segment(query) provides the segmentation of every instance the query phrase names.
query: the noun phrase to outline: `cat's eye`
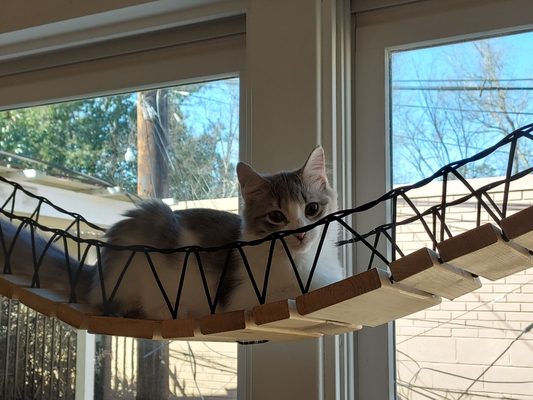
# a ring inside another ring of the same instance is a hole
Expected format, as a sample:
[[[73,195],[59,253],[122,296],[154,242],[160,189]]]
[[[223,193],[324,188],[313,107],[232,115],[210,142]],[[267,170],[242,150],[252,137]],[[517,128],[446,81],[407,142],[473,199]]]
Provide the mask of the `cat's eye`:
[[[278,224],[284,223],[286,219],[284,214],[280,211],[276,210],[268,213],[267,216],[271,223]]]
[[[310,202],[312,203],[307,204],[305,208],[305,215],[308,217],[312,217],[317,215],[320,209],[320,208],[319,204],[315,202]]]

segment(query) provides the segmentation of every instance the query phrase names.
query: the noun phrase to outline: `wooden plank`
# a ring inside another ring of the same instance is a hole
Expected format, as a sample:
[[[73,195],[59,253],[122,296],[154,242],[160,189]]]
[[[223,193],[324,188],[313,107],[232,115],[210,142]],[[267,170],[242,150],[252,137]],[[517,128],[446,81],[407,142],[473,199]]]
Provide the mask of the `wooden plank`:
[[[260,327],[253,321],[253,317],[251,311],[240,310],[206,316],[199,319],[200,334],[204,336],[204,340],[214,340],[221,339],[225,341],[260,341],[267,340],[284,341],[308,339],[320,337],[318,333],[295,330],[270,328],[266,327]]]
[[[129,337],[145,339],[161,339],[161,321],[118,317],[102,316],[88,316],[88,331],[94,334],[98,334]]]
[[[60,303],[65,303],[69,301],[69,293],[40,288],[22,288],[16,291],[19,300],[28,307],[47,316],[55,316],[56,314],[57,308]]]
[[[60,303],[56,309],[56,317],[62,321],[78,329],[87,329],[89,324],[89,317],[99,315],[101,314],[101,311],[86,304],[76,303]]]
[[[503,219],[500,224],[507,238],[520,245],[533,251],[533,206],[529,207]]]
[[[394,261],[390,265],[390,269],[394,280],[414,288],[450,299],[454,299],[477,289],[482,286],[479,278],[475,277],[470,273],[447,263],[440,263],[437,253],[427,248],[422,248],[406,256]]]
[[[373,268],[367,271],[300,296],[296,300],[297,309],[300,314],[313,318],[344,322],[356,325],[362,325],[374,327],[435,305],[440,303],[440,297],[417,290],[398,283],[391,283],[388,272]]]
[[[17,292],[23,288],[27,288],[31,287],[32,277],[24,275],[8,274],[0,274],[0,294],[9,298],[16,300],[19,298]]]
[[[448,262],[462,269],[491,280],[496,280],[523,270],[533,266],[531,257],[527,249],[515,243],[504,240],[499,228],[489,223],[468,231],[439,243],[437,247],[443,261]]]
[[[291,330],[295,330],[315,333],[319,335],[333,335],[356,331],[362,329],[362,325],[355,325],[339,321],[330,321],[322,319],[315,319],[303,316],[297,312],[296,304],[295,300],[286,299],[254,307],[252,311],[254,321],[258,326],[278,329]]]
[[[195,320],[189,319],[177,319],[175,320],[166,320],[162,321],[161,330],[162,337],[166,339],[181,339],[188,338],[193,341],[195,335],[195,331],[197,324]]]

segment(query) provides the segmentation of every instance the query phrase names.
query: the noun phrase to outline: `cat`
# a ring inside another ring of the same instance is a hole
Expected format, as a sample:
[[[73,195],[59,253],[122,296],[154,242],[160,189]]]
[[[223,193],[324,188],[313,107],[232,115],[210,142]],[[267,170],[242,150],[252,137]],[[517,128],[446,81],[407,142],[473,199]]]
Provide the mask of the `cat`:
[[[242,254],[236,249],[224,248],[207,252],[197,248],[214,248],[238,241],[255,241],[276,232],[301,228],[337,210],[337,197],[327,178],[324,151],[318,146],[310,154],[303,166],[296,170],[268,175],[259,173],[247,164],[239,162],[236,170],[243,200],[242,217],[229,212],[206,209],[193,209],[173,211],[160,200],[142,201],[137,208],[126,213],[124,219],[110,226],[103,240],[111,246],[100,248],[99,264],[81,266],[77,260],[69,258],[68,267],[63,249],[52,245],[45,251],[39,270],[40,287],[70,290],[67,267],[75,279],[76,300],[96,307],[108,314],[159,320],[173,318],[199,317],[211,313],[216,298],[216,312],[249,309],[260,303],[257,294],[263,295],[266,266],[271,256],[271,264],[268,286],[263,301],[269,302],[298,296],[303,293],[283,244],[278,237],[270,257],[271,241],[242,246]],[[0,250],[0,266],[6,261],[5,254],[16,235],[9,260],[13,274],[33,275],[31,236],[27,228],[17,233],[17,227],[2,217],[1,230],[6,247]],[[300,231],[284,238],[305,288],[324,227],[321,225],[310,230]],[[324,237],[319,259],[310,286],[311,290],[341,280],[343,275],[336,245],[338,230],[331,223]],[[49,240],[35,235],[36,255],[42,254]],[[178,309],[173,316],[168,306],[174,307],[182,278],[183,282]],[[175,251],[159,252],[152,249],[175,249],[185,247],[191,249],[189,253]],[[122,250],[112,246],[139,246],[139,251]],[[211,300],[210,306],[204,287],[208,289]],[[253,275],[257,290],[253,286],[249,274]],[[198,263],[199,259],[204,272],[203,279]],[[159,285],[155,278],[153,270],[158,272]],[[249,272],[243,259],[243,255],[249,267]],[[162,293],[161,287],[167,295],[167,300]],[[140,249],[148,249],[147,254]]]

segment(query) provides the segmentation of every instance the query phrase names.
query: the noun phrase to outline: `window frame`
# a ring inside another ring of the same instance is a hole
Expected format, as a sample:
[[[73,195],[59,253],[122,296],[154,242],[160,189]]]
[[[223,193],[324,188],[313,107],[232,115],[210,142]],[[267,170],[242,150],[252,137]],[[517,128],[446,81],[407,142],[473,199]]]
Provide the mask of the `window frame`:
[[[429,0],[410,2],[399,0],[382,1],[371,6],[368,1],[353,0],[352,5],[355,21],[355,81],[354,85],[355,113],[354,135],[355,139],[355,187],[354,196],[356,204],[360,204],[378,196],[391,188],[391,170],[389,82],[389,55],[393,51],[466,40],[532,29],[531,19],[527,17],[533,10],[533,4],[524,0],[488,1]],[[395,374],[394,322],[380,327],[364,330],[358,334],[355,343],[358,368],[354,379],[358,382],[355,398],[360,400],[373,399],[396,399]],[[368,219],[356,221],[358,228],[362,229],[387,222],[391,211],[383,208]],[[368,164],[376,167],[372,175],[368,174]]]
[[[241,159],[252,163],[260,170],[270,171],[293,167],[296,160],[304,159],[312,147],[320,143],[324,146],[328,163],[332,168],[332,183],[339,192],[339,208],[353,205],[353,140],[351,136],[352,27],[349,0],[271,0],[267,2],[246,2],[245,29],[207,38],[179,43],[168,43],[158,49],[151,49],[162,31],[146,33],[148,48],[128,50],[121,55],[121,43],[129,47],[131,38],[139,34],[134,24],[123,24],[130,32],[120,32],[120,39],[68,45],[68,31],[62,33],[61,48],[8,60],[0,60],[0,110],[73,99],[194,81],[199,77],[214,78],[239,75],[241,79]],[[354,381],[353,333],[318,340],[295,343],[274,343],[261,347],[239,347],[238,398],[260,400],[274,398],[351,399],[357,385]],[[243,10],[242,1],[213,1],[227,11],[233,3],[235,8],[230,14]],[[142,66],[157,66],[157,77],[140,73]],[[345,249],[344,256],[351,274],[352,251]],[[195,15],[196,20],[212,19],[212,10],[207,9],[206,15]],[[97,53],[104,48],[110,53]],[[284,118],[271,118],[279,113]],[[213,21],[205,23],[213,28]],[[191,28],[187,26],[175,30]]]
[[[74,46],[61,50],[48,51],[0,61],[0,111],[91,97],[108,95],[195,82],[199,80],[213,80],[238,76],[240,80],[240,141],[245,144],[249,142],[244,115],[246,98],[245,77],[245,21],[243,15],[208,22],[124,37],[106,42],[85,43],[82,47]],[[92,399],[94,395],[94,365],[95,337],[84,330],[78,330],[78,348],[76,386],[76,399]],[[238,350],[238,373],[248,365]],[[246,398],[240,394],[246,389],[246,380],[238,379],[239,398]],[[241,145],[240,152],[242,157],[246,145]],[[64,41],[68,41],[68,32],[64,32]]]

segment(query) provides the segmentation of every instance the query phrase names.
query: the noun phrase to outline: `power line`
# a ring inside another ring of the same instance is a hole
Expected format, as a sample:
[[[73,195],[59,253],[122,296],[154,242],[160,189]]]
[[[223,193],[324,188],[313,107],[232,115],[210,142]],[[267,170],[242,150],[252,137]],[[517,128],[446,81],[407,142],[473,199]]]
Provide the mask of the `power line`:
[[[525,334],[530,332],[533,327],[533,323],[529,324],[517,337],[512,340],[509,344],[493,361],[490,365],[485,368],[477,378],[471,382],[471,383],[461,394],[457,400],[460,400],[464,395],[468,393],[471,388],[492,368],[496,363],[511,347],[515,343]]]
[[[491,301],[482,302],[477,306],[462,313],[454,317],[443,321],[439,323],[435,326],[428,329],[418,334],[411,336],[400,342],[395,344],[397,345],[401,344],[413,339],[424,335],[429,332],[442,326],[446,324],[454,321],[490,303],[492,303],[520,289],[524,286],[533,283],[533,278],[528,281],[520,284],[515,288],[495,298],[490,300]]]
[[[435,144],[443,145],[451,147],[462,148],[464,149],[464,143],[455,143],[443,141],[434,140],[422,137],[418,137],[414,138],[410,136],[404,134],[400,134],[392,133],[393,140],[395,138],[399,138],[411,140],[415,142],[423,142]],[[485,148],[477,146],[469,145],[468,148],[472,150],[482,150]],[[493,153],[498,153],[508,155],[508,151],[501,149],[503,150],[498,150]]]
[[[476,380],[476,378],[471,378],[466,376],[451,372],[445,371],[430,367],[424,367],[420,366],[418,362],[404,352],[399,351],[401,354],[409,358],[412,362],[416,363],[418,368],[422,371],[424,370],[433,372],[453,377],[469,381],[471,382]],[[507,381],[509,380],[484,380],[483,383],[500,384],[528,384],[533,383],[533,380]],[[405,362],[409,360],[400,360],[400,362]],[[431,388],[437,390],[445,390],[443,389]]]
[[[533,87],[529,87],[521,86],[523,87],[501,86],[392,86],[393,90],[421,91],[487,91],[528,91],[533,90]]]
[[[456,79],[396,79],[392,80],[392,83],[420,83],[425,82],[423,83],[442,82],[526,82],[533,81],[533,78],[519,78],[497,79],[473,78],[469,78],[461,79]]]
[[[448,107],[441,107],[416,105],[404,104],[393,104],[393,106],[408,108],[430,109],[439,110],[458,112],[484,113],[498,114],[511,115],[524,115],[533,116],[533,112],[506,111],[488,110],[478,110],[458,108]]]

